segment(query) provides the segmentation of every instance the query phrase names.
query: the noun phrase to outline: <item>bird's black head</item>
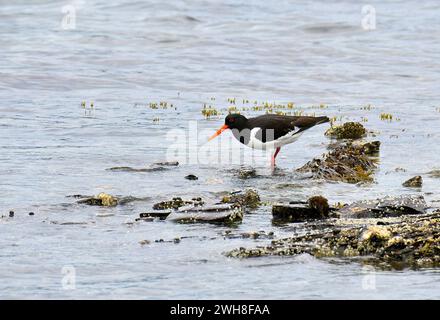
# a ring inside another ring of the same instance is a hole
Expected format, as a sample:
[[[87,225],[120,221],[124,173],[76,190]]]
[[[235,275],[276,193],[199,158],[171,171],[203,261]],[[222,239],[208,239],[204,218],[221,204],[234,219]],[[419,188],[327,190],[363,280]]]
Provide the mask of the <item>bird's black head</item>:
[[[226,116],[225,121],[225,125],[228,126],[229,129],[236,129],[241,130],[246,127],[247,119],[245,116],[238,114],[230,114]]]
[[[208,141],[212,140],[223,132],[228,129],[238,129],[238,131],[240,131],[247,127],[246,126],[248,119],[242,115],[238,114],[229,114],[225,119],[225,124],[213,135],[208,139]]]

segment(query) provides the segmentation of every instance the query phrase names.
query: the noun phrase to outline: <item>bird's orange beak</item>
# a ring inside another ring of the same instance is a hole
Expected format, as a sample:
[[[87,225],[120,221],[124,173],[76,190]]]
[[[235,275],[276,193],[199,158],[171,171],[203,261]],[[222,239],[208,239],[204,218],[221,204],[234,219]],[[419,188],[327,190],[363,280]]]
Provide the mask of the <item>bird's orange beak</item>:
[[[224,125],[218,130],[216,130],[218,131],[207,140],[210,141],[219,135],[224,131],[228,129],[229,129],[229,128],[226,124]]]

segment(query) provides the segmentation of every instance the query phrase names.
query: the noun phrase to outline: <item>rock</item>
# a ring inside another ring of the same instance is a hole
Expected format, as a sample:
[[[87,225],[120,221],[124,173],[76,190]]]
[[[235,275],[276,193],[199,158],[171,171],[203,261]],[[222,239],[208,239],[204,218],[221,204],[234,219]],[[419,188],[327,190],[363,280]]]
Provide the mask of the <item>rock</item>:
[[[380,141],[371,141],[373,142],[368,142],[361,145],[363,153],[370,156],[377,156],[380,150],[380,145],[381,145]]]
[[[185,207],[181,208],[177,211],[172,213],[167,217],[166,221],[171,221],[183,223],[205,222],[212,223],[227,223],[225,224],[241,221],[243,217],[243,212],[241,208],[235,205],[224,204],[222,205],[216,205],[203,207]]]
[[[419,188],[423,186],[422,185],[423,181],[421,176],[416,176],[404,182],[402,185],[405,187]]]
[[[342,125],[338,126],[333,126],[329,129],[326,131],[325,135],[327,135],[337,139],[358,139],[364,137],[366,134],[366,130],[362,124],[361,123],[353,122],[347,122]]]
[[[195,206],[204,204],[203,200],[200,198],[194,198],[190,201],[188,200],[184,200],[180,197],[176,197],[169,201],[165,201],[154,204],[153,207],[154,210],[177,209],[183,206],[190,205],[195,205]]]
[[[9,217],[14,217],[14,213],[15,215],[14,211],[10,210],[12,211],[9,211]]]
[[[272,210],[273,219],[276,221],[291,222],[303,222],[308,221],[328,218],[330,210],[327,199],[321,196],[316,196],[309,199],[308,203],[304,203],[277,204],[273,205]]]
[[[171,212],[171,210],[155,210],[157,211],[153,211],[142,213],[140,213],[139,218],[143,219],[148,218],[153,218],[151,219],[158,218],[161,220],[165,220]]]
[[[105,193],[101,193],[94,197],[89,198],[81,200],[80,200],[76,203],[83,204],[84,204],[96,206],[116,206],[118,203],[118,198],[115,197],[111,195]]]
[[[433,170],[427,173],[430,177],[436,178],[440,178],[440,170]]]
[[[299,172],[305,172],[312,173],[312,178],[322,178],[333,181],[340,181],[350,183],[369,182],[373,181],[372,175],[377,166],[377,161],[369,156],[366,151],[370,152],[371,146],[365,146],[366,144],[356,144],[349,142],[347,143],[339,144],[332,150],[321,158],[316,158],[307,163],[302,167],[296,170]],[[368,144],[381,145],[374,142]]]
[[[273,239],[274,237],[274,232],[270,232],[266,233],[265,231],[256,231],[240,233],[234,233],[230,230],[226,230],[228,231],[223,232],[222,236],[225,238],[230,239]]]
[[[192,174],[188,174],[190,175],[185,176],[185,179],[190,180],[198,180],[198,177]]]
[[[29,212],[29,216],[33,216],[34,214],[34,212]]]
[[[237,204],[237,205],[253,209],[257,208],[260,204],[260,198],[258,192],[254,189],[248,189],[244,191],[232,192],[228,195],[224,196],[221,201],[222,203]]]
[[[341,217],[360,218],[371,218],[394,217],[403,215],[420,214],[426,213],[427,205],[423,196],[419,195],[405,195],[396,197],[390,196],[380,199],[370,200],[366,200],[355,202],[342,208],[338,212]]]
[[[143,240],[139,241],[139,244],[143,246],[143,245],[147,245],[151,243],[149,240]]]
[[[328,217],[330,209],[327,199],[321,196],[315,196],[308,199],[308,204],[310,208],[315,210],[320,213],[322,217]]]
[[[240,169],[238,172],[238,177],[241,179],[246,179],[253,178],[257,176],[256,171],[254,168],[240,168]]]
[[[336,224],[328,231],[323,231],[316,233],[308,233],[304,235],[274,240],[269,246],[253,248],[238,248],[225,253],[227,256],[243,258],[276,255],[280,256],[307,253],[319,258],[323,257],[358,258],[363,257],[361,262],[394,269],[410,268],[426,268],[440,267],[440,213],[428,215],[418,216],[407,216],[399,218],[400,220],[388,225],[380,226],[368,225],[363,227],[364,221],[361,225],[346,227]]]
[[[385,227],[377,226],[370,226],[362,233],[361,237],[361,241],[368,242],[388,241],[391,237],[392,235],[390,231]]]

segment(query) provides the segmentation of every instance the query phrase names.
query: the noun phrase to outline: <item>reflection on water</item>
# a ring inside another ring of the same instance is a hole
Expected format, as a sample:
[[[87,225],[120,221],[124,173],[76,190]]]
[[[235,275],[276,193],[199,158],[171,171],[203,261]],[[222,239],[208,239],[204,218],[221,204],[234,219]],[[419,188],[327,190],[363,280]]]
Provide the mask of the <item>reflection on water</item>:
[[[438,273],[434,271],[375,272],[376,290],[363,290],[364,271],[359,264],[323,261],[305,256],[248,260],[229,260],[220,253],[236,247],[264,244],[271,240],[224,239],[221,233],[229,228],[209,225],[178,225],[166,222],[129,224],[152,203],[134,202],[115,208],[79,207],[67,195],[109,193],[119,195],[165,199],[175,195],[212,197],[219,192],[251,187],[257,188],[264,200],[303,200],[313,194],[323,194],[333,202],[411,192],[401,186],[402,180],[438,168],[440,103],[439,82],[439,5],[436,1],[387,3],[370,1],[376,10],[376,30],[366,31],[361,28],[361,5],[356,1],[279,1],[275,4],[266,1],[172,1],[90,1],[72,1],[76,20],[75,29],[62,29],[64,1],[37,1],[1,2],[0,21],[0,210],[3,215],[15,210],[14,219],[1,219],[0,297],[88,298],[436,298]],[[199,135],[190,139],[191,148],[205,143],[207,136],[220,126],[223,116],[205,120],[200,112],[204,103],[213,105],[220,110],[229,107],[229,97],[235,97],[240,108],[244,99],[285,103],[292,100],[303,112],[342,117],[342,121],[367,119],[366,125],[382,143],[380,167],[374,184],[359,186],[311,181],[294,175],[293,169],[324,152],[329,141],[324,135],[325,126],[314,128],[293,145],[284,147],[277,160],[283,174],[272,175],[266,167],[267,158],[262,154],[251,164],[245,162],[253,152],[235,143],[232,150],[242,150],[245,164],[257,168],[258,179],[238,180],[229,166],[189,163],[168,170],[137,172],[115,172],[104,169],[121,166],[143,169],[154,162],[167,160],[166,134],[172,129],[187,130],[190,121],[197,121]],[[276,236],[291,235],[291,229],[271,225],[270,207],[262,207],[254,214],[246,216],[238,231],[273,231]],[[440,179],[424,175],[423,193],[428,201],[439,201]],[[64,290],[62,284],[64,266],[74,266],[76,276],[76,290]],[[149,102],[171,102],[176,109],[150,109]],[[392,113],[395,121],[380,121],[380,113]],[[171,240],[177,237],[187,237],[177,244],[172,242],[156,243],[157,239]],[[183,179],[188,174],[198,175],[197,182]],[[153,241],[148,245],[139,245],[140,240]],[[328,108],[314,108],[323,103]],[[374,108],[361,109],[370,103]]]

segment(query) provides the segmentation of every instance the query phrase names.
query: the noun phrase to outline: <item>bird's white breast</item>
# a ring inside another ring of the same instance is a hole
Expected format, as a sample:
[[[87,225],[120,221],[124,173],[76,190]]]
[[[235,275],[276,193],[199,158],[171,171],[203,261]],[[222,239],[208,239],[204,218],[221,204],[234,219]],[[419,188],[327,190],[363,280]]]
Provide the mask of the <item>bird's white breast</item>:
[[[250,138],[248,143],[247,146],[256,149],[264,150],[273,149],[280,147],[284,145],[292,143],[296,141],[302,133],[303,132],[297,133],[299,129],[295,130],[292,131],[283,136],[282,136],[275,140],[266,142],[262,142],[262,141],[256,138],[256,135],[260,129],[261,128],[253,128],[250,133]]]

